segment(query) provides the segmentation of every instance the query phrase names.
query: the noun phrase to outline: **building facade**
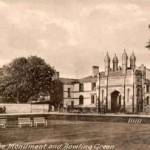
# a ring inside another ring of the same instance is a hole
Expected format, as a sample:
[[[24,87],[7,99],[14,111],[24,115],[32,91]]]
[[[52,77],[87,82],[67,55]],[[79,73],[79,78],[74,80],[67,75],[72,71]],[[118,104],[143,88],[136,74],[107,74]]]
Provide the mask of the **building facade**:
[[[112,60],[112,69],[111,66],[111,60],[107,52],[106,56],[104,60],[105,64],[105,71],[100,72],[98,66],[92,66],[92,75],[81,79],[77,79],[59,78],[59,80],[63,86],[63,107],[66,108],[69,106],[72,108],[80,107],[85,108],[90,108],[97,109],[104,108],[106,112],[113,112],[111,113],[119,112],[132,113],[145,112],[147,107],[150,105],[150,70],[143,65],[139,67],[136,66],[136,58],[133,52],[129,59],[125,51],[124,51],[121,58],[122,62],[122,66],[119,66],[119,60],[115,53],[115,55]]]

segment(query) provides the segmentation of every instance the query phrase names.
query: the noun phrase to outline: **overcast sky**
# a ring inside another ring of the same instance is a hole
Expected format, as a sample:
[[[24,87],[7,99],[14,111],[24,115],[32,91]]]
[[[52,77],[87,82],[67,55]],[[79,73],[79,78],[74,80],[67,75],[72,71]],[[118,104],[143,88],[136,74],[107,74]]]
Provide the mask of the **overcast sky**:
[[[137,57],[137,65],[144,64],[150,67],[150,52],[145,47],[146,43],[150,37],[150,31],[148,28],[150,21],[150,0],[109,0],[111,1],[103,0],[0,0],[0,66],[1,66],[9,62],[16,57],[35,55],[42,57],[48,63],[59,71],[61,76],[74,78],[83,77],[91,74],[92,65],[99,65],[101,72],[104,68],[104,57],[107,51],[109,52],[111,59],[116,53],[120,61],[119,62],[121,66],[121,55],[125,48],[129,57],[133,50]]]

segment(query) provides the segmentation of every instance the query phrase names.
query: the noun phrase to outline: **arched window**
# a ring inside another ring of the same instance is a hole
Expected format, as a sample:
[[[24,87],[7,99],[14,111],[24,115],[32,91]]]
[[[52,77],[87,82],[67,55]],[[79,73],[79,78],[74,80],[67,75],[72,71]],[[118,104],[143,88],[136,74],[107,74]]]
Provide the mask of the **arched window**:
[[[104,100],[104,90],[102,90],[102,104]]]
[[[119,106],[121,106],[121,95],[119,95]]]
[[[84,98],[81,94],[79,97],[79,105],[82,105],[84,102]]]
[[[127,89],[127,102],[129,102],[130,94],[130,89]]]
[[[141,89],[138,88],[137,91],[137,96],[140,100],[141,96]]]

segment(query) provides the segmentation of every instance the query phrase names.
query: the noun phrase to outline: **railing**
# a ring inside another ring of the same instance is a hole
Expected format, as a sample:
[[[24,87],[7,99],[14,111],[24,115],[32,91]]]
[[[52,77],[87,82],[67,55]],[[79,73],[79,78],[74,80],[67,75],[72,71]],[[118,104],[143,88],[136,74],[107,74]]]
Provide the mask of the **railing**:
[[[150,114],[150,105],[146,105],[148,106],[145,106],[145,110],[146,114]]]

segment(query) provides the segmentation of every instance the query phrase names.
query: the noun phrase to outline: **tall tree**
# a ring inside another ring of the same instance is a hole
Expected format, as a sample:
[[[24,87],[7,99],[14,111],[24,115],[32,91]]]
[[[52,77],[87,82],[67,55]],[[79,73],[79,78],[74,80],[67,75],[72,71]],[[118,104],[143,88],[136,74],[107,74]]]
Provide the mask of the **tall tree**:
[[[146,46],[146,48],[150,49],[150,38]],[[150,28],[150,24],[148,27]]]
[[[46,62],[42,59],[40,57],[34,56],[27,57],[29,58],[22,57],[14,59],[12,62],[7,65],[3,66],[3,68],[1,68],[0,85],[0,92],[1,96],[5,97],[5,100],[12,102],[18,102],[22,103],[27,102],[29,98],[41,92],[49,92],[50,94],[51,86],[52,84],[55,71],[54,70],[50,65],[46,64]]]

